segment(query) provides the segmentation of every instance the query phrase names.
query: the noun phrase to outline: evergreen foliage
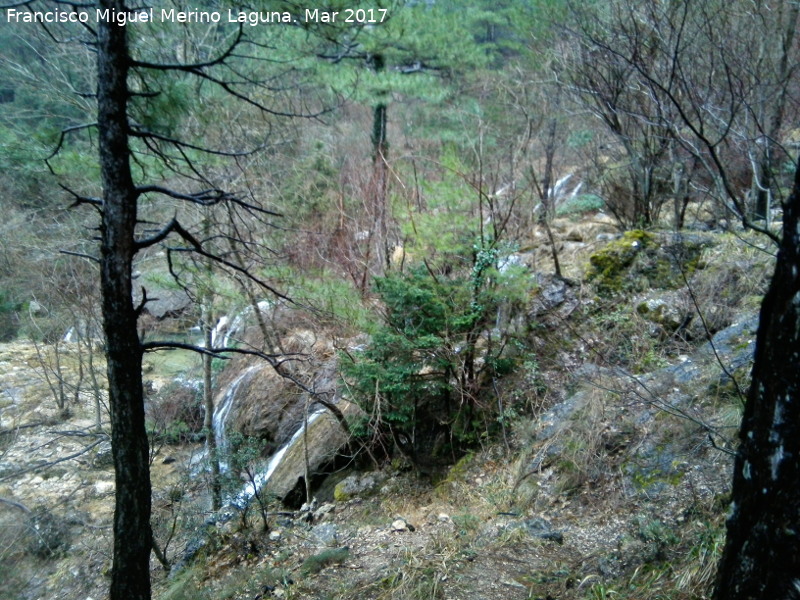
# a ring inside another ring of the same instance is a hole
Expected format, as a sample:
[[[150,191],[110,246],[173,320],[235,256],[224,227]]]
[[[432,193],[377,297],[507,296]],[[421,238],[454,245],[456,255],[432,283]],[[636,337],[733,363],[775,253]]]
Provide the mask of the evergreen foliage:
[[[343,355],[342,369],[349,388],[369,417],[361,433],[366,436],[376,434],[383,443],[390,439],[413,460],[419,453],[440,458],[457,456],[483,436],[493,432],[497,423],[496,404],[486,399],[492,379],[509,371],[515,362],[508,342],[512,334],[509,328],[493,329],[504,300],[498,290],[509,291],[502,281],[520,279],[520,272],[506,276],[497,269],[498,253],[496,248],[482,249],[475,247],[471,272],[454,275],[435,274],[422,265],[414,266],[403,274],[393,273],[375,280],[375,290],[384,307],[383,322],[364,349]]]

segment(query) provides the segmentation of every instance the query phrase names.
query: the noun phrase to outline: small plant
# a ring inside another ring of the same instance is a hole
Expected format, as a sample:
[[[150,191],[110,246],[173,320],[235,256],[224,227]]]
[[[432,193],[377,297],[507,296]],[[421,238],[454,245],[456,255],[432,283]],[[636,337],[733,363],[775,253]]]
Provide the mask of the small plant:
[[[345,547],[326,550],[318,554],[310,556],[303,561],[300,571],[302,575],[308,575],[318,573],[328,566],[342,564],[349,556],[349,549]]]
[[[266,446],[266,441],[261,439],[244,435],[238,432],[233,432],[228,437],[228,445],[225,449],[218,448],[220,465],[226,465],[221,478],[222,494],[241,510],[240,515],[240,521],[243,529],[247,527],[250,508],[255,504],[259,514],[264,532],[269,531],[269,519],[268,514],[269,504],[272,499],[262,488],[260,475],[263,465]]]
[[[596,584],[591,587],[589,599],[590,598],[593,600],[607,600],[611,598],[615,598],[620,596],[620,594],[614,590],[608,587],[604,584]]]
[[[638,517],[635,523],[636,528],[635,535],[642,541],[646,543],[652,548],[655,561],[662,561],[667,559],[667,550],[675,546],[680,540],[675,533],[673,528],[667,525],[659,519],[651,519],[642,515]]]
[[[556,211],[557,216],[562,217],[560,216],[578,215],[591,212],[596,212],[602,210],[605,206],[605,202],[601,197],[594,194],[580,194],[572,198],[570,198],[557,206]]]

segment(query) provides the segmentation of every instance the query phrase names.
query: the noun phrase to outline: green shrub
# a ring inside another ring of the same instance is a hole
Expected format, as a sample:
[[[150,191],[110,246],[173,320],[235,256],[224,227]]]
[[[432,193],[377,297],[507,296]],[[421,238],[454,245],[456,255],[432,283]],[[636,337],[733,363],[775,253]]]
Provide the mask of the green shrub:
[[[355,399],[368,416],[359,432],[365,435],[376,434],[387,442],[386,447],[396,444],[412,458],[423,451],[426,456],[456,456],[498,425],[495,412],[496,402],[481,402],[493,378],[512,370],[514,357],[509,356],[508,331],[490,334],[486,331],[495,323],[500,305],[517,282],[504,283],[503,276],[496,268],[498,250],[476,248],[471,271],[467,274],[436,275],[422,266],[413,267],[406,272],[375,279],[375,289],[384,305],[383,323],[363,350],[343,354],[341,364],[343,375]]]

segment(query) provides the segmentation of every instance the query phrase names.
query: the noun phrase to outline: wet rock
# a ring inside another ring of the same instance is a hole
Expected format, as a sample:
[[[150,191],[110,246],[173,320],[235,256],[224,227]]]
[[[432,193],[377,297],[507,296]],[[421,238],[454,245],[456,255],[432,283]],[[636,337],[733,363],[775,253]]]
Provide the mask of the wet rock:
[[[276,464],[266,485],[268,493],[283,500],[299,485],[303,485],[306,472],[306,457],[308,461],[309,471],[313,474],[319,472],[324,465],[328,464],[349,441],[349,436],[337,419],[329,411],[323,411],[310,420],[307,433],[298,432],[281,450],[282,456]],[[355,405],[342,400],[337,406],[345,416],[353,416],[360,413],[360,409]]]

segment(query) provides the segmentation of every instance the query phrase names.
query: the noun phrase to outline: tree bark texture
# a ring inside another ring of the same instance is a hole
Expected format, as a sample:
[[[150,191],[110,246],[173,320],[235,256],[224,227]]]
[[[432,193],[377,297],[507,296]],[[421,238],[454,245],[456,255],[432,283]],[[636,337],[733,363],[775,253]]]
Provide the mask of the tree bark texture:
[[[731,512],[727,526],[727,539],[719,569],[715,596],[717,600],[774,599],[800,598],[800,198],[800,168],[798,166],[791,195],[784,206],[783,236],[771,285],[762,303],[753,372],[740,433],[740,447],[735,461]]]
[[[132,178],[129,162],[129,135],[127,117],[129,59],[125,27],[102,21],[98,24],[98,110],[99,150],[103,189],[101,233],[101,276],[102,308],[106,349],[116,494],[113,529],[114,542],[110,600],[138,600],[150,598],[151,502],[148,445],[145,422],[141,367],[142,351],[137,329],[137,313],[132,300],[132,262],[136,252],[135,233],[137,218],[137,191]],[[123,12],[127,10],[123,0],[100,0],[101,8]]]

